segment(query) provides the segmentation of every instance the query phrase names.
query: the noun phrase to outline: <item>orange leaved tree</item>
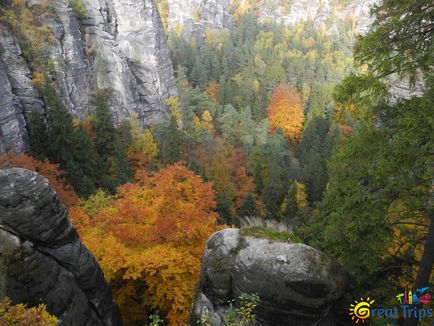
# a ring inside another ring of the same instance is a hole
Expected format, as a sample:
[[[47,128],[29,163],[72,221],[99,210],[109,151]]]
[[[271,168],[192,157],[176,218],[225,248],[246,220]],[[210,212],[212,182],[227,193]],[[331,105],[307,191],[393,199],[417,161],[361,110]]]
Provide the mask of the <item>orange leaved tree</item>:
[[[268,118],[270,122],[270,127],[273,132],[278,129],[282,129],[285,135],[288,139],[294,148],[297,144],[302,131],[304,120],[304,113],[300,94],[292,87],[286,84],[275,87],[268,108]]]
[[[185,325],[189,314],[195,286],[199,278],[201,259],[206,241],[211,234],[216,231],[215,197],[211,185],[179,163],[165,168],[151,175],[144,170],[136,175],[137,184],[126,184],[118,188],[118,194],[109,207],[104,207],[92,216],[88,216],[85,211],[78,208],[74,209],[71,214],[83,240],[98,260],[112,286],[116,300],[120,306],[124,320],[128,323],[146,323],[148,315],[154,310],[159,310],[171,325]]]
[[[6,168],[17,167],[26,169],[37,172],[48,179],[52,188],[56,191],[61,201],[69,208],[78,203],[79,199],[71,186],[65,181],[65,173],[61,170],[57,164],[52,164],[47,160],[43,161],[39,161],[30,156],[24,155],[19,156],[11,155],[0,155],[0,168]]]

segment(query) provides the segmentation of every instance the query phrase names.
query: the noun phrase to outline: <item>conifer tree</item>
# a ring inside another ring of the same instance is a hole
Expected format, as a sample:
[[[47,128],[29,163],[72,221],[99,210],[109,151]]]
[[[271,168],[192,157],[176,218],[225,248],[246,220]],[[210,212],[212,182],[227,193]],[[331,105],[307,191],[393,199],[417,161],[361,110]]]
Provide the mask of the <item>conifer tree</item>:
[[[216,211],[219,215],[219,219],[218,220],[219,224],[223,224],[232,225],[237,224],[238,221],[236,221],[232,213],[230,208],[231,206],[231,201],[226,196],[218,194],[216,199],[217,203]]]
[[[47,159],[48,130],[46,121],[44,117],[40,112],[36,111],[32,111],[29,125],[28,129],[30,141],[30,152],[32,156],[39,160]]]
[[[306,187],[301,183],[297,181],[294,181],[289,188],[288,192],[283,201],[280,208],[280,214],[283,220],[290,223],[294,221],[299,215],[303,209],[307,208],[307,202]]]
[[[301,181],[306,185],[308,197],[310,202],[320,201],[328,179],[327,170],[327,161],[329,157],[330,145],[324,142],[331,140],[328,136],[330,122],[326,119],[318,116],[308,121],[303,131],[297,152],[297,156],[299,160],[301,168]]]
[[[95,139],[95,147],[98,154],[97,161],[100,186],[110,191],[114,191],[115,187],[127,181],[131,176],[131,172],[129,169],[126,153],[126,149],[121,147],[119,135],[113,123],[111,114],[107,104],[107,92],[101,91],[94,96],[94,103],[96,107],[96,118],[93,126],[93,130],[96,136]]]
[[[258,216],[259,213],[258,210],[254,196],[250,193],[246,196],[242,206],[238,209],[237,214],[240,217],[251,217]]]
[[[72,118],[57,95],[55,89],[47,82],[44,88],[43,94],[48,108],[47,123],[48,121],[47,156],[50,161],[60,164],[60,167],[66,172],[68,180],[80,196],[87,196],[91,194],[96,190],[95,185],[95,173],[96,169],[95,160],[95,152],[89,137],[81,127],[74,128]]]
[[[289,143],[280,130],[274,134],[268,134],[266,142],[261,149],[258,157],[259,163],[256,167],[260,168],[255,177],[256,181],[256,186],[262,185],[262,189],[257,189],[262,195],[265,206],[270,217],[278,217],[281,204],[287,192],[287,188],[290,180],[290,171],[292,152],[291,152]]]
[[[68,172],[70,176],[69,180],[74,186],[75,191],[83,197],[87,197],[96,191],[96,185],[98,184],[97,175],[97,154],[93,143],[88,135],[80,124],[74,128],[73,139],[73,146],[72,150],[74,154],[74,163]],[[77,169],[76,171],[72,171],[73,168]],[[76,180],[72,180],[73,177]]]
[[[165,128],[163,137],[161,140],[161,149],[160,154],[163,162],[171,164],[178,162],[181,158],[181,149],[180,147],[182,143],[183,135],[182,131],[179,130],[178,123],[175,116],[171,115],[169,123],[167,127]]]
[[[50,161],[59,163],[63,169],[67,170],[68,165],[71,165],[73,160],[73,151],[71,151],[73,140],[73,130],[72,119],[57,94],[53,86],[46,82],[43,92],[44,94],[44,99],[48,108],[47,119],[49,129],[48,136],[48,142],[47,151]]]
[[[375,6],[373,11],[377,18],[368,34],[358,38],[355,48],[355,64],[367,66],[360,75],[350,75],[336,88],[334,96],[340,110],[336,118],[348,117],[357,122],[358,129],[337,147],[330,164],[330,181],[322,203],[320,216],[311,226],[319,237],[315,243],[330,255],[336,258],[350,275],[358,291],[377,289],[380,295],[385,292],[382,287],[389,287],[391,294],[404,284],[413,283],[413,290],[430,285],[434,261],[434,213],[432,197],[433,168],[434,164],[432,131],[434,127],[432,108],[434,89],[433,65],[434,61],[432,23],[432,2],[425,0],[415,2],[386,0]],[[389,77],[397,75],[412,83],[418,78],[425,80],[424,94],[392,103],[387,101],[387,85]],[[417,318],[405,318],[404,325],[417,325]]]

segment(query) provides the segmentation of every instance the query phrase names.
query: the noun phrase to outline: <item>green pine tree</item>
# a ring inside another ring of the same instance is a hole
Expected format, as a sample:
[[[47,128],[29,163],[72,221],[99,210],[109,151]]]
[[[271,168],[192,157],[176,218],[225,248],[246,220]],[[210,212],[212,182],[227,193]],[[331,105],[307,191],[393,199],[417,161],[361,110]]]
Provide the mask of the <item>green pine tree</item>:
[[[257,216],[260,214],[259,213],[254,196],[250,193],[246,196],[246,197],[241,207],[238,209],[237,214],[240,217],[252,217]]]
[[[113,192],[117,186],[129,180],[131,176],[131,172],[129,168],[126,153],[126,149],[121,147],[120,138],[118,132],[113,123],[111,113],[108,107],[107,100],[107,91],[98,91],[94,97],[94,102],[96,109],[95,121],[93,125],[93,130],[96,136],[95,141],[95,146],[97,154],[98,178],[100,186],[101,187]]]
[[[48,142],[48,127],[44,115],[36,111],[32,111],[28,128],[29,135],[30,141],[30,154],[34,157],[39,160],[43,160],[48,158],[47,146]]]
[[[53,86],[47,82],[43,91],[45,101],[48,108],[47,113],[47,121],[49,129],[48,134],[47,150],[49,161],[59,163],[62,168],[66,170],[68,164],[72,164],[74,154],[71,149],[73,146],[73,135],[74,131],[72,123],[72,119],[57,94]]]
[[[95,162],[95,152],[89,137],[80,127],[74,129],[72,118],[64,106],[57,94],[53,86],[47,83],[44,88],[44,99],[48,108],[47,123],[48,121],[48,133],[46,151],[47,149],[47,156],[51,162],[58,163],[62,169],[66,172],[66,178],[80,196],[86,197],[93,193],[96,189],[95,182],[96,167]]]
[[[335,90],[335,99],[339,106],[337,118],[349,117],[358,125],[351,136],[341,142],[335,151],[330,164],[330,179],[321,207],[319,217],[311,222],[306,236],[315,235],[311,242],[336,259],[350,276],[358,294],[376,289],[378,294],[393,293],[402,287],[402,283],[413,283],[413,290],[430,285],[434,261],[434,214],[432,190],[434,160],[433,155],[434,142],[432,135],[434,124],[432,105],[434,101],[434,52],[432,48],[432,28],[426,22],[432,21],[432,2],[424,0],[418,2],[386,0],[374,8],[374,14],[381,14],[367,35],[359,37],[355,49],[355,60],[358,65],[367,65],[366,74],[348,76]],[[393,74],[414,82],[416,78],[424,79],[425,87],[423,96],[400,100],[395,104],[388,103],[385,98],[388,79]],[[403,325],[417,325],[418,319],[406,318]],[[416,253],[422,249],[424,253],[418,258]],[[418,271],[414,279],[414,269],[417,265]],[[390,292],[383,291],[387,286]]]
[[[297,156],[299,160],[301,168],[301,181],[306,185],[309,202],[314,203],[312,202],[320,201],[328,180],[327,168],[327,164],[330,154],[332,137],[328,136],[330,123],[327,119],[316,116],[307,122],[302,133],[300,142],[297,149]]]
[[[218,223],[223,224],[231,225],[235,224],[236,225],[238,221],[235,219],[232,213],[230,208],[231,206],[231,202],[226,196],[217,194],[217,204],[216,211],[219,215]]]
[[[167,164],[172,164],[178,162],[181,158],[181,145],[183,141],[183,134],[181,130],[179,130],[178,123],[175,116],[171,115],[168,126],[164,128],[162,139],[160,139],[161,143],[161,149],[160,153],[162,161]]]
[[[80,124],[74,128],[73,141],[73,148],[71,149],[74,153],[74,164],[68,168],[68,174],[70,175],[70,179],[74,177],[77,179],[70,181],[74,186],[74,188],[79,195],[86,198],[96,192],[98,183],[97,176],[97,154],[94,146],[88,134],[84,130]],[[73,169],[78,169],[75,171],[71,170]]]

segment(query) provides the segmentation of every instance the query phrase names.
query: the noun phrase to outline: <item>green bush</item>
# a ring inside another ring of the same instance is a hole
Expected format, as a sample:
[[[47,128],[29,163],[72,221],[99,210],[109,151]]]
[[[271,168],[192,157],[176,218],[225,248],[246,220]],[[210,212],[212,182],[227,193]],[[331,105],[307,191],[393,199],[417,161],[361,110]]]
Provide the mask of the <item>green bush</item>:
[[[229,309],[226,310],[224,321],[224,326],[245,326],[254,325],[256,322],[255,310],[260,302],[260,297],[256,294],[251,294],[251,295],[242,293],[238,299],[238,300],[229,300]],[[234,302],[238,301],[238,308],[234,308]]]
[[[81,23],[86,19],[88,18],[88,14],[86,9],[81,1],[82,0],[70,0],[69,3],[69,4],[74,12],[75,15],[80,22]]]

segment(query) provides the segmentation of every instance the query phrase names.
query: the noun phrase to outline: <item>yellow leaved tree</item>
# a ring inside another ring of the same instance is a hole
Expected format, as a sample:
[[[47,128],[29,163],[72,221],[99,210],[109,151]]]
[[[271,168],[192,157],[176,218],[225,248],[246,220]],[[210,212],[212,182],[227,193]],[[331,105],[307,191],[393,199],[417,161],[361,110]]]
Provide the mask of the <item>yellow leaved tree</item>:
[[[136,176],[137,184],[125,184],[118,189],[118,196],[112,199],[110,207],[105,206],[91,215],[87,214],[84,209],[76,208],[71,210],[72,217],[86,246],[90,249],[98,261],[111,285],[116,300],[120,306],[124,320],[128,323],[146,323],[153,309],[160,311],[171,325],[186,325],[189,314],[195,286],[199,278],[201,259],[205,244],[210,235],[217,230],[215,207],[215,196],[210,183],[204,181],[181,164],[175,164],[152,174],[145,170],[137,171]]]
[[[140,128],[136,113],[132,113],[130,119],[131,131],[133,138],[133,142],[128,148],[128,156],[130,163],[135,170],[146,167],[147,164],[157,165],[158,150],[158,146],[151,132],[148,128],[142,132]]]
[[[293,147],[297,145],[302,131],[304,120],[304,113],[300,94],[291,86],[285,84],[283,85],[277,86],[273,92],[268,108],[268,118],[270,122],[270,127],[272,131],[276,131],[278,129],[282,129],[285,135],[288,139]]]

